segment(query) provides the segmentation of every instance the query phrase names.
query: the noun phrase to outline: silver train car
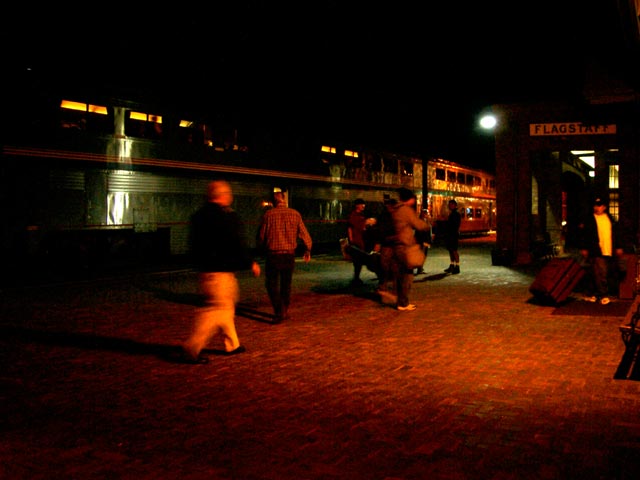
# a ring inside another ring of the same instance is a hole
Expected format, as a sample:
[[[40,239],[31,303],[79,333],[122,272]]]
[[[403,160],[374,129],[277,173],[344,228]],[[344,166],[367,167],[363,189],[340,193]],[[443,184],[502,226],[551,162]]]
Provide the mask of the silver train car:
[[[316,252],[336,250],[346,233],[346,220],[356,198],[365,199],[370,217],[382,213],[384,198],[395,198],[399,187],[409,188],[417,195],[419,208],[428,210],[434,225],[443,220],[447,198],[456,198],[465,211],[464,232],[482,232],[492,229],[495,209],[495,188],[492,176],[449,162],[363,148],[283,137],[278,143],[254,140],[226,122],[119,98],[66,97],[56,92],[20,99],[10,113],[12,121],[5,131],[0,169],[3,228],[0,242],[4,263],[18,270],[26,266],[87,269],[93,266],[146,262],[152,263],[187,255],[190,217],[203,202],[207,183],[213,179],[227,179],[234,189],[234,207],[243,219],[249,245],[255,248],[255,234],[265,208],[269,208],[272,190],[276,187],[286,190],[290,206],[300,211],[313,238]]]
[[[39,264],[83,268],[99,265],[146,261],[151,262],[188,254],[189,218],[203,202],[207,183],[213,179],[226,179],[234,189],[234,206],[245,223],[248,244],[255,247],[255,232],[275,186],[287,191],[289,204],[300,212],[314,240],[315,250],[338,249],[338,239],[346,234],[346,218],[356,197],[367,201],[369,215],[379,215],[385,197],[394,197],[401,185],[422,194],[422,161],[416,158],[316,144],[305,151],[296,150],[297,164],[305,166],[304,171],[264,166],[286,164],[288,152],[282,149],[269,156],[260,144],[243,144],[236,130],[219,128],[186,116],[156,110],[140,104],[120,100],[98,101],[54,96],[41,103],[31,104],[29,112],[14,112],[23,119],[9,130],[2,148],[2,211],[5,226],[1,240],[4,259],[18,267]]]

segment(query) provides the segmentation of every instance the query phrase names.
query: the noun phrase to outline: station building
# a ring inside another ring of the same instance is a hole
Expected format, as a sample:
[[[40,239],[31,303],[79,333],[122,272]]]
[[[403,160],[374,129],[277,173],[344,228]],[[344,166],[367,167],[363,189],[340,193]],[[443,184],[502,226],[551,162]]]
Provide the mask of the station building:
[[[533,104],[494,105],[494,113],[500,120],[500,127],[496,132],[496,161],[497,231],[496,248],[507,252],[513,264],[526,264],[534,261],[540,245],[547,245],[557,252],[565,252],[577,247],[577,229],[584,216],[591,212],[591,199],[595,196],[602,196],[607,200],[609,212],[620,224],[625,237],[625,248],[632,253],[640,243],[640,113],[638,99],[631,101],[594,105],[582,108],[566,103],[545,102]]]
[[[580,24],[581,40],[576,43],[578,49],[567,52],[572,58],[579,56],[585,60],[576,78],[581,79],[572,95],[559,95],[554,99],[538,99],[529,102],[496,104],[491,108],[499,123],[495,131],[496,199],[496,249],[510,264],[527,264],[535,261],[540,251],[558,253],[569,252],[577,248],[578,228],[584,216],[592,212],[591,199],[599,195],[607,200],[609,213],[620,223],[627,253],[635,253],[640,245],[640,25],[638,14],[640,1],[628,0],[595,9],[582,9],[584,23]],[[549,75],[559,74],[550,70]]]

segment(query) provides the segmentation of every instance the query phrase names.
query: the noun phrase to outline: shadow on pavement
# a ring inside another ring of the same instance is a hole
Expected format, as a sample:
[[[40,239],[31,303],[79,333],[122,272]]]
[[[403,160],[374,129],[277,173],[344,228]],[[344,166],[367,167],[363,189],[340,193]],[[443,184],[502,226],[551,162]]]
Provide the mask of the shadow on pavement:
[[[88,334],[68,332],[54,332],[14,326],[1,326],[0,333],[4,338],[11,337],[26,343],[38,343],[48,345],[66,346],[94,350],[101,350],[122,352],[134,355],[154,355],[166,360],[174,358],[181,353],[181,347],[176,345],[145,343],[127,339]]]

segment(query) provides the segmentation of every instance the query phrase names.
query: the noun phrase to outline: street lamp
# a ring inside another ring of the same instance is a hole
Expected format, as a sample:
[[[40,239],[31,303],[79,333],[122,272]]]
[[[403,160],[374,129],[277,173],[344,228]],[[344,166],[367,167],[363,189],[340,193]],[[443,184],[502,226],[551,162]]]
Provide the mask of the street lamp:
[[[490,114],[486,114],[488,115],[484,115],[480,118],[479,123],[481,127],[482,128],[486,130],[492,130],[496,127],[497,123],[497,120],[495,116]]]

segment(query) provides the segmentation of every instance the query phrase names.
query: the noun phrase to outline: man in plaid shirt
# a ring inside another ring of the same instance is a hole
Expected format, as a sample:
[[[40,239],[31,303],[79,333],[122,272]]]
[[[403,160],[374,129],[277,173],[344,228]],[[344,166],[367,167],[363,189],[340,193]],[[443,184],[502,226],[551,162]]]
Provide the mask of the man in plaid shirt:
[[[274,312],[274,323],[279,323],[288,318],[288,310],[290,302],[292,279],[295,263],[295,252],[300,239],[306,248],[303,256],[304,262],[309,262],[311,257],[312,239],[303,222],[302,217],[298,211],[288,207],[285,194],[277,188],[274,192],[274,207],[265,212],[258,233],[258,243],[263,249],[266,255],[265,270],[266,287]]]

